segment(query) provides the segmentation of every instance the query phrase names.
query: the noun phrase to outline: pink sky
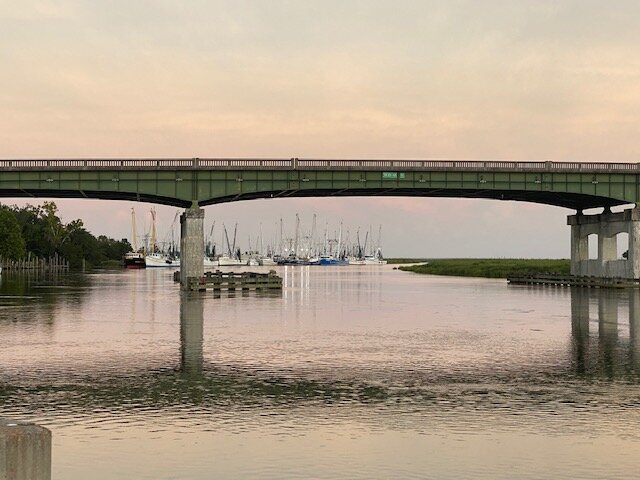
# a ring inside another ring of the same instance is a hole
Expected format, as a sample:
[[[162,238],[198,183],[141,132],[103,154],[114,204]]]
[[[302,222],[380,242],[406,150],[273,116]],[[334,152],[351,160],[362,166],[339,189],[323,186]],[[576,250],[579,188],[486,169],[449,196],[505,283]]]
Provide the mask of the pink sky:
[[[603,2],[578,0],[392,1],[162,1],[95,2],[42,0],[0,4],[0,30],[5,41],[0,44],[0,158],[211,156],[519,159],[524,160],[638,161],[640,154],[640,32],[637,28],[640,6],[636,1]],[[240,223],[242,235],[257,234],[258,221],[271,226],[283,215],[292,228],[295,211],[310,222],[311,214],[355,227],[382,223],[385,254],[415,256],[568,256],[570,239],[564,216],[572,212],[559,208],[497,201],[385,198],[254,201],[207,207],[207,222]],[[59,200],[65,219],[83,218],[91,232],[119,237],[128,235],[131,202]],[[167,230],[176,210],[159,206],[160,230]],[[146,218],[150,204],[135,204],[140,218]]]

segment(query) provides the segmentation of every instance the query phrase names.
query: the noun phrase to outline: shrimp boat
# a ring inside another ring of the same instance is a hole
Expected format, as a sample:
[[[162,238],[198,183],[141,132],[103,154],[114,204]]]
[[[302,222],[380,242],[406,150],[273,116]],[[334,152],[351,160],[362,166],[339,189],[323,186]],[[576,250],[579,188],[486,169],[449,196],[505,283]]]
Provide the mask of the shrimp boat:
[[[223,250],[224,248],[224,241],[226,238],[226,243],[228,254],[223,255],[219,256],[217,260],[218,266],[239,266],[244,264],[241,259],[241,255],[240,248],[236,249],[237,225],[236,222],[234,230],[233,243],[232,245],[229,239],[228,233],[225,225],[223,223],[223,229],[224,233],[223,240]]]
[[[159,251],[157,245],[156,218],[156,212],[155,208],[151,208],[151,215],[152,219],[151,230],[151,241],[150,248],[151,252],[145,256],[145,263],[147,268],[178,267],[180,266],[180,260]]]
[[[132,219],[132,244],[133,250],[125,254],[123,258],[123,263],[126,269],[141,269],[146,268],[145,258],[144,254],[138,251],[137,239],[135,211],[132,207],[131,211]]]
[[[145,262],[147,268],[172,267],[179,267],[180,263],[179,259],[172,258],[167,255],[160,253],[156,252],[145,256]]]
[[[312,262],[313,265],[328,266],[340,266],[349,265],[350,262],[342,252],[343,247],[342,242],[342,230],[343,226],[341,221],[340,228],[335,250],[334,249],[334,244],[335,240],[329,240],[327,231],[325,228],[325,244],[324,248],[325,252]]]
[[[365,237],[364,247],[360,245],[360,239],[358,231],[358,238],[357,255],[349,259],[350,265],[386,265],[387,261],[383,259],[381,248],[379,247],[371,247],[376,249],[368,254],[365,254],[369,240],[371,236],[369,231]],[[380,245],[381,237],[381,226],[380,224],[378,235],[378,245]]]
[[[127,252],[124,257],[124,266],[128,269],[141,269],[146,268],[146,264],[145,257],[142,253],[136,252]]]
[[[321,255],[317,261],[316,265],[331,266],[340,266],[349,265],[349,260],[345,258],[337,258],[333,256],[329,255]]]

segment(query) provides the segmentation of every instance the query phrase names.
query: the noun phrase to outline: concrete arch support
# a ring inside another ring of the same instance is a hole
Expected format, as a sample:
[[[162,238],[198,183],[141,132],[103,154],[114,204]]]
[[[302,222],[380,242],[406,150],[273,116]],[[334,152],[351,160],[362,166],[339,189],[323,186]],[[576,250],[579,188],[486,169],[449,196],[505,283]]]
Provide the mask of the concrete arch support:
[[[634,208],[615,213],[606,210],[602,214],[592,215],[584,215],[580,213],[569,216],[567,222],[571,229],[571,275],[590,276],[605,278],[619,278],[636,279],[640,278],[640,208]],[[621,233],[628,233],[628,250],[626,258],[618,258],[617,245],[617,236]],[[588,250],[588,235],[597,234],[598,238],[598,258],[590,260]]]

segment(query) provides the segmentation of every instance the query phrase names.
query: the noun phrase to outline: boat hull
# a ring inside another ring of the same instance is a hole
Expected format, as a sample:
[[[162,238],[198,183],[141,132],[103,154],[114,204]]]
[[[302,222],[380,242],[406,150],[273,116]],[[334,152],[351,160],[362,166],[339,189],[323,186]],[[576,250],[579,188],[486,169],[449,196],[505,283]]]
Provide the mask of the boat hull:
[[[146,256],[145,258],[146,268],[175,268],[180,266],[179,260],[171,259],[167,257],[162,256],[158,256],[152,255],[154,256]]]
[[[141,254],[130,252],[124,256],[123,263],[126,269],[142,269],[146,268],[145,257]]]

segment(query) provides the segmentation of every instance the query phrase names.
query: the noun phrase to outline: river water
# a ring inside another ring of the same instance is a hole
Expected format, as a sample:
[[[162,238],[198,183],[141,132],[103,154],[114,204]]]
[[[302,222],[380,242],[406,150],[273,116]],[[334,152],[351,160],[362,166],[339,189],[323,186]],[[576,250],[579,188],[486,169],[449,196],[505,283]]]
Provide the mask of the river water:
[[[0,281],[0,416],[35,421],[53,430],[53,479],[200,479],[223,478],[273,479],[472,478],[477,479],[548,478],[615,479],[636,477],[640,463],[640,298],[638,293],[507,286],[506,281],[423,276],[383,267],[281,267],[286,286],[281,295],[181,295],[168,270],[125,271],[78,275],[28,277],[4,274]]]

